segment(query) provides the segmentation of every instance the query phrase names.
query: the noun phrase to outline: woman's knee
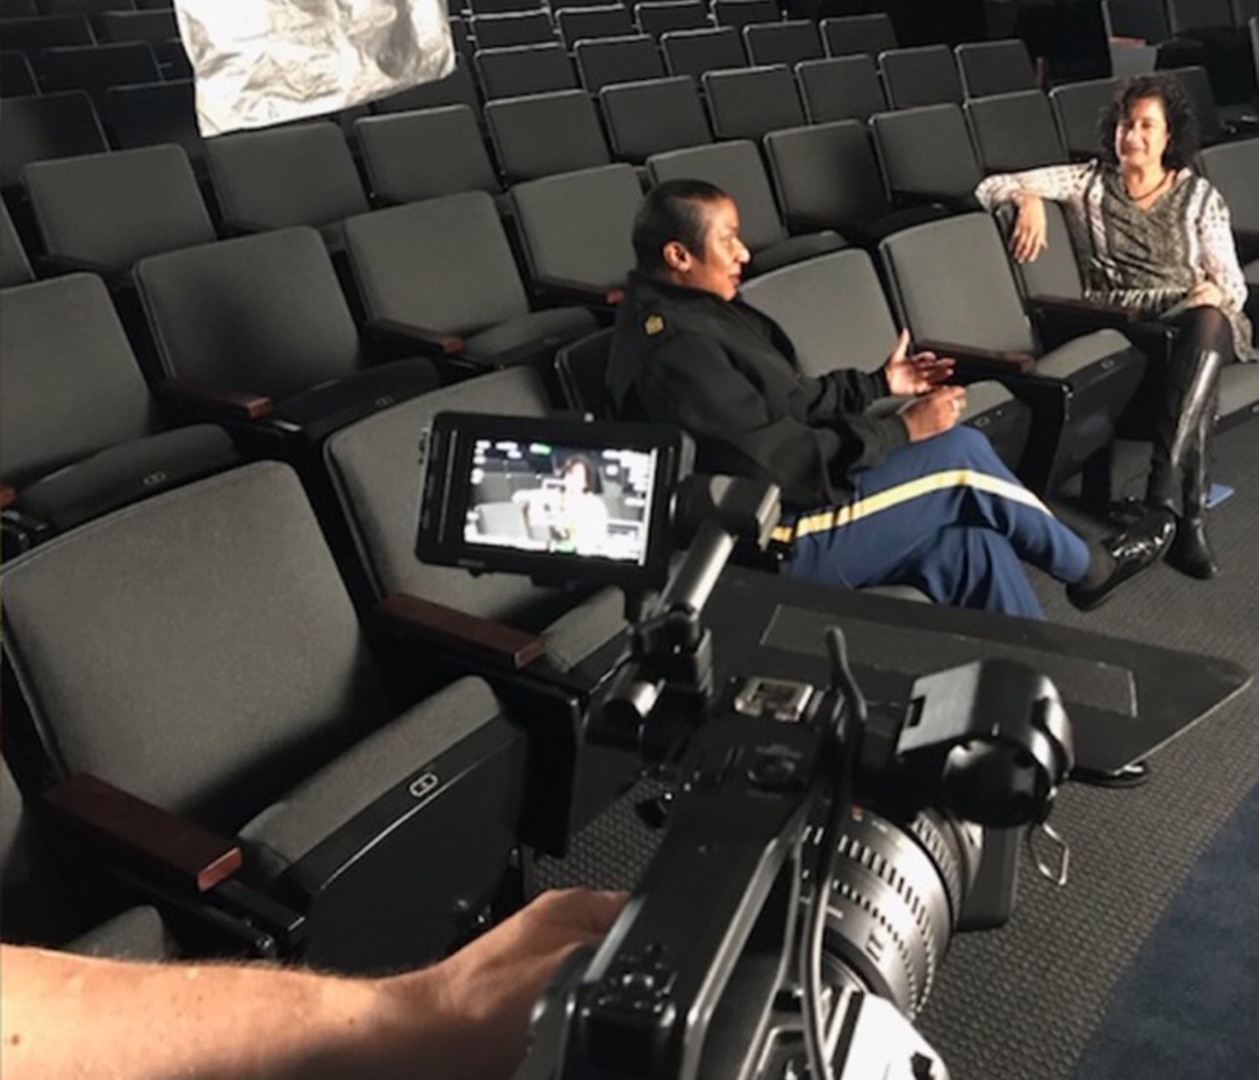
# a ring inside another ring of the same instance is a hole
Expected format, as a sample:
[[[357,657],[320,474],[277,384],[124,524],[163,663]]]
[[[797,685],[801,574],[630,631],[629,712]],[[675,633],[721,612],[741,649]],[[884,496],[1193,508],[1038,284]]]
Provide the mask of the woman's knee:
[[[1181,336],[1182,352],[1195,354],[1205,350],[1212,350],[1227,354],[1231,353],[1232,331],[1230,321],[1222,309],[1213,305],[1202,305],[1188,310],[1177,321]]]

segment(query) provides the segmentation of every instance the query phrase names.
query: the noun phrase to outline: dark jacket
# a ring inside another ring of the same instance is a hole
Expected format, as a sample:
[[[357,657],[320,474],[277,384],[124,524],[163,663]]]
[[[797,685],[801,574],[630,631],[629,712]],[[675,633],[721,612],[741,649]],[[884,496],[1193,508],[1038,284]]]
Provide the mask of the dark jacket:
[[[618,417],[675,423],[696,440],[698,469],[707,472],[749,476],[779,484],[788,507],[803,508],[834,504],[851,491],[850,474],[879,463],[888,453],[908,442],[908,430],[899,415],[877,418],[861,415],[870,402],[889,393],[884,375],[841,369],[815,379],[798,372],[792,343],[772,320],[743,303],[634,273],[619,309],[606,382]]]

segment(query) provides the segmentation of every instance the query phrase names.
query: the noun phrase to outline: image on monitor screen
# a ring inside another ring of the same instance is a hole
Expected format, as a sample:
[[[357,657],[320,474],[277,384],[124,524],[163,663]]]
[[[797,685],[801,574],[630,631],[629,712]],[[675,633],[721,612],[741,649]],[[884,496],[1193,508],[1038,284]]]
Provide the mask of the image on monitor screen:
[[[472,456],[467,517],[463,531],[466,544],[514,548],[523,551],[606,559],[643,565],[648,551],[649,516],[656,473],[656,450],[559,446],[543,442],[484,438],[475,440]]]

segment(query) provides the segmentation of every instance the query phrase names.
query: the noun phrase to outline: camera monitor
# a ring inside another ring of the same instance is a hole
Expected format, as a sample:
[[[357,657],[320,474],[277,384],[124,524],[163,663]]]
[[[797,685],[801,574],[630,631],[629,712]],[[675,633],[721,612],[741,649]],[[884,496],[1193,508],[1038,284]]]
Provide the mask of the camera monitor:
[[[672,549],[671,500],[677,481],[691,467],[690,442],[680,430],[666,425],[593,422],[448,412],[436,415],[429,433],[416,554],[422,561],[477,570],[523,573],[551,582],[590,581],[653,588],[664,582]]]

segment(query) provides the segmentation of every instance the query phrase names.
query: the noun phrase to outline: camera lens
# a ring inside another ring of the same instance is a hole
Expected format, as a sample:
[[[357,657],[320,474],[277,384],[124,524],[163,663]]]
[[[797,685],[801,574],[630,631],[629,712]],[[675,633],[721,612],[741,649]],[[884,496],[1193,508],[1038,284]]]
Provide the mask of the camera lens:
[[[832,986],[850,986],[886,997],[912,1021],[925,1003],[978,867],[982,830],[932,808],[901,824],[871,809],[853,807],[839,841],[839,862],[832,886],[825,938],[824,971]]]

